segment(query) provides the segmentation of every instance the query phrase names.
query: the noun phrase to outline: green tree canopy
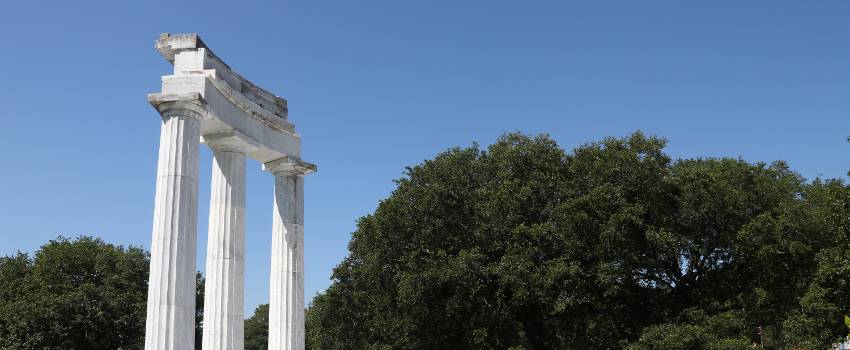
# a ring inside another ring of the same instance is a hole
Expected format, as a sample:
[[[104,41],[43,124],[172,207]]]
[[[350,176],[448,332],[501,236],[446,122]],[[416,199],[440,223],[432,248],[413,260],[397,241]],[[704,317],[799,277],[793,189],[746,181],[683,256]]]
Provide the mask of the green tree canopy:
[[[84,236],[72,241],[61,237],[43,246],[32,258],[23,253],[0,258],[0,349],[118,349],[142,344],[145,325],[148,261],[147,252],[135,247],[125,248],[104,243],[98,239]]]
[[[138,247],[125,248],[106,243],[96,238],[83,236],[73,240],[61,237],[44,245],[31,257],[23,252],[0,258],[0,349],[77,349],[96,350],[135,349],[143,346],[144,342],[149,261],[149,253]],[[196,277],[196,348],[200,349],[201,341],[204,291],[204,280],[199,271]]]
[[[202,350],[203,328],[203,314],[205,295],[205,279],[199,270],[196,274],[196,284],[195,328],[195,350]]]
[[[244,335],[245,339],[244,344],[245,350],[264,350],[268,349],[269,312],[269,304],[262,304],[257,307],[251,317],[245,320],[244,327]]]
[[[734,349],[760,341],[760,328],[768,348],[812,342],[825,347],[845,332],[838,316],[850,309],[850,299],[836,290],[848,282],[841,260],[820,251],[848,245],[848,187],[840,180],[808,182],[782,162],[752,164],[739,159],[672,159],[663,151],[665,140],[636,133],[624,139],[610,138],[566,152],[547,136],[505,135],[484,151],[477,146],[452,149],[409,169],[389,198],[381,202],[374,213],[360,219],[349,245],[350,255],[334,270],[332,286],[314,299],[307,316],[308,346],[312,349],[592,349],[643,348]],[[815,336],[792,331],[795,319],[828,315],[826,332]],[[724,320],[732,322],[721,328],[715,326]]]

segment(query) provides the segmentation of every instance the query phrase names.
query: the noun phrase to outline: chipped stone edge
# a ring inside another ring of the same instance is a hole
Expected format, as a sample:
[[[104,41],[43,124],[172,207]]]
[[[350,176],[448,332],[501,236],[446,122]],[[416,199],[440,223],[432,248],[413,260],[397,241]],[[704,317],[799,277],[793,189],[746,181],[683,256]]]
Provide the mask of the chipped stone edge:
[[[281,173],[288,173],[302,175],[306,175],[317,171],[317,166],[314,164],[306,162],[296,157],[286,156],[263,164],[263,170],[274,174]]]

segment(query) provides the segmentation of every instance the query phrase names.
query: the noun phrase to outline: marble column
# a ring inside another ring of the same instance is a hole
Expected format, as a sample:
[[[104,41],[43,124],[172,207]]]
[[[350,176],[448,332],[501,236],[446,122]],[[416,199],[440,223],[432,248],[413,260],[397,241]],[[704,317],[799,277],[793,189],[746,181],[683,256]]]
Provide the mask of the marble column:
[[[266,163],[265,168],[273,173],[275,178],[272,244],[269,319],[269,350],[301,350],[305,349],[304,302],[304,245],[303,176],[314,169],[297,160],[288,157],[282,160]]]
[[[198,176],[200,121],[203,115],[198,101],[150,101],[160,112],[162,117],[151,250],[145,341],[145,350],[184,350],[194,348],[196,247]]]
[[[219,137],[215,135],[204,137],[204,141],[213,151],[208,242],[207,246],[205,294],[203,318],[204,322],[202,346],[203,350],[242,350],[244,346],[244,277],[245,255],[245,162],[247,149],[234,137]]]

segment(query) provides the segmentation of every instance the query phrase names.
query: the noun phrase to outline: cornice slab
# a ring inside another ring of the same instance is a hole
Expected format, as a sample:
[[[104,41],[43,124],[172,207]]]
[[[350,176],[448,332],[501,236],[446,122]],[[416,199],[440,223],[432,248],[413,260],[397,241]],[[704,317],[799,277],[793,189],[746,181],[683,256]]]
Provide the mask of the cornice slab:
[[[196,33],[172,35],[164,32],[154,44],[159,53],[175,66],[175,76],[185,72],[198,72],[213,69],[217,71],[218,79],[227,84],[236,92],[272,114],[284,120],[288,117],[288,108],[286,100],[266,90],[259,87],[243,77],[232,69],[209,49]]]

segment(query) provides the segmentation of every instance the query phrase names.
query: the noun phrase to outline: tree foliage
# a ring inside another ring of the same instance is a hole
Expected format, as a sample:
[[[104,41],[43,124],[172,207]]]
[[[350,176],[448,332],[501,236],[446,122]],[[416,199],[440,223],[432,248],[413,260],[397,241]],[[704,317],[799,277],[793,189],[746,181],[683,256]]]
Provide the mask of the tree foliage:
[[[636,133],[622,139],[610,138],[566,152],[547,136],[506,135],[485,150],[475,146],[452,149],[407,170],[390,197],[380,203],[375,213],[361,218],[349,244],[350,255],[333,271],[333,285],[314,299],[307,316],[307,339],[311,349],[586,349],[649,348],[737,349],[764,340],[766,347],[797,346],[823,349],[845,332],[840,318],[849,308],[845,254],[830,251],[846,249],[850,191],[840,179],[808,182],[782,162],[752,164],[739,159],[672,159],[663,151],[665,140]],[[801,322],[821,322],[825,330],[816,334],[805,333]],[[727,320],[732,326],[716,327]]]
[[[741,334],[746,334],[746,324],[741,311],[728,311],[711,316],[707,316],[701,309],[689,309],[682,313],[678,322],[673,322],[650,326],[644,329],[639,340],[627,346],[627,350],[674,350],[683,349],[706,350],[745,350],[752,349],[752,341]]]
[[[31,257],[23,252],[0,258],[0,349],[75,349],[98,350],[133,349],[143,347],[144,341],[149,263],[149,253],[138,247],[122,247],[106,243],[97,238],[83,236],[76,239],[60,237],[45,244]],[[196,348],[200,349],[201,341],[204,291],[204,280],[199,271],[196,276]]]
[[[0,258],[0,348],[9,349],[110,349],[125,348],[143,343],[148,265],[147,253],[138,247],[125,248],[108,244],[92,237],[83,237],[73,240],[60,237],[43,246],[32,258],[23,253]]]
[[[203,314],[205,295],[205,279],[200,271],[196,271],[196,288],[195,293],[196,295],[195,300],[195,329],[194,348],[197,350],[201,350],[203,342]]]
[[[269,312],[269,304],[262,304],[257,307],[251,317],[245,320],[244,327],[244,346],[245,350],[264,350],[268,349]]]

